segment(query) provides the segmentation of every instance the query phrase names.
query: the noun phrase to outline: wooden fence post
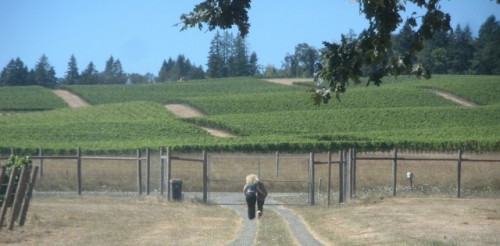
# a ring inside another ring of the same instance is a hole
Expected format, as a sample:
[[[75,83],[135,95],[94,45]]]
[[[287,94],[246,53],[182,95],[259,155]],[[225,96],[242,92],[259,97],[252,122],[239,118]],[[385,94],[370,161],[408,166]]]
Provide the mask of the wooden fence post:
[[[345,177],[345,187],[344,200],[347,200],[351,198],[352,197],[351,192],[351,183],[352,173],[351,166],[352,168],[351,158],[351,154],[350,149],[346,149],[344,153],[345,153],[345,159],[344,157],[345,163],[345,167],[344,171]]]
[[[204,203],[208,203],[208,166],[207,157],[207,153],[204,149],[202,153],[203,157],[203,164],[202,162],[203,168],[203,201]]]
[[[32,195],[36,179],[38,168],[37,166],[33,166],[32,168],[30,177],[29,182],[27,188],[28,189],[25,195],[24,200],[22,204],[21,215],[19,222],[19,225],[22,226],[24,225],[27,213]]]
[[[344,161],[343,156],[344,158],[343,150],[339,150],[339,189],[339,198],[338,203],[340,204],[344,202],[344,182],[343,177],[344,179],[344,172],[343,163]]]
[[[1,186],[3,183],[3,178],[5,177],[6,173],[6,167],[4,165],[0,165],[0,188],[1,190]]]
[[[30,168],[27,166],[22,166],[21,171],[18,182],[12,207],[11,207],[9,219],[8,224],[8,229],[11,230],[13,229],[15,221],[17,220],[21,207],[25,192],[26,185],[28,176],[30,173]]]
[[[163,147],[160,147],[160,155],[159,153],[160,159],[160,186],[159,188],[161,197],[162,196],[164,196],[164,177],[165,171],[163,155]]]
[[[279,151],[276,151],[276,177],[279,177]]]
[[[462,150],[458,150],[457,163],[457,198],[460,198],[461,194],[461,170],[462,154]]]
[[[357,153],[355,148],[352,148],[352,153],[351,157],[352,165],[352,173],[351,186],[352,192],[351,196],[354,197],[356,196],[356,155]]]
[[[40,157],[39,162],[40,170],[39,175],[40,173],[40,178],[43,178],[43,173],[44,175],[43,170],[44,170],[43,165],[44,164],[43,161],[44,161],[43,158],[43,152],[42,147],[39,147],[39,159]]]
[[[315,180],[314,165],[314,153],[311,152],[309,158],[309,199],[309,204],[310,206],[314,205],[314,184]]]
[[[392,164],[392,195],[395,196],[396,196],[396,192],[397,176],[397,148],[394,148]]]
[[[260,169],[261,171],[260,157],[258,157],[257,160],[257,177],[260,177],[261,176],[261,172]]]
[[[146,166],[147,164],[146,171],[146,194],[149,195],[150,193],[150,150],[148,147],[146,150]]]
[[[82,185],[81,168],[81,151],[80,147],[78,148],[77,149],[77,183],[78,195],[81,195],[82,191]]]
[[[141,157],[141,153],[140,149],[137,149],[137,181],[138,191],[138,195],[142,195],[142,166]]]
[[[331,153],[332,152],[328,151],[328,172],[327,189],[327,205],[330,206],[330,198],[331,186],[331,167],[332,163],[331,158]]]
[[[0,210],[0,230],[2,229],[5,216],[10,202],[12,191],[14,187],[15,177],[15,169],[12,169],[12,171],[9,180],[2,206]]]
[[[171,152],[170,147],[167,147],[167,158],[166,162],[167,168],[167,178],[166,182],[167,188],[167,194],[168,200],[171,200],[171,189],[170,185],[171,175]]]

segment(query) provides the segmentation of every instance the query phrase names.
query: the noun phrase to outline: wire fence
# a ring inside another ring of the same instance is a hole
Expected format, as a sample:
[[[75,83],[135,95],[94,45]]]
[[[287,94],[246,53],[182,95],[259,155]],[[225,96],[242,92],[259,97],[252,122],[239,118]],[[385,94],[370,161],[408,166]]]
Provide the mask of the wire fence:
[[[172,199],[172,180],[182,180],[182,193],[205,202],[215,199],[220,193],[241,192],[245,175],[255,172],[276,196],[278,203],[304,205],[325,204],[329,205],[334,201],[344,203],[355,197],[359,197],[368,190],[378,190],[386,195],[395,196],[399,193],[428,193],[429,189],[452,190],[458,198],[462,197],[464,183],[468,189],[486,189],[498,194],[500,189],[500,160],[498,153],[487,155],[468,153],[459,150],[453,154],[448,153],[430,154],[399,152],[396,148],[391,152],[366,152],[359,153],[354,149],[345,150],[334,153],[289,154],[285,153],[259,154],[252,153],[236,154],[210,154],[204,151],[200,153],[175,154],[168,148],[157,151],[137,149],[135,153],[115,155],[84,155],[80,149],[76,149],[74,154],[66,155],[44,155],[41,147],[38,154],[31,157],[39,168],[39,178],[34,191],[74,192],[80,195],[84,192],[108,192],[135,193],[140,196],[154,194]],[[0,157],[0,162],[8,158]]]

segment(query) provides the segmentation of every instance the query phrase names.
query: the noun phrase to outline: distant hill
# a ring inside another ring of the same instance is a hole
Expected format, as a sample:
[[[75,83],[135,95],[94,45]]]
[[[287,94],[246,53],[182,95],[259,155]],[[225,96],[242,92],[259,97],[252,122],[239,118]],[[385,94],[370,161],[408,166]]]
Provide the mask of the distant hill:
[[[169,146],[180,151],[204,149],[218,151],[279,151],[297,152],[335,150],[347,147],[356,147],[361,149],[382,150],[395,147],[414,150],[447,150],[500,151],[500,76],[464,76],[438,75],[429,80],[420,80],[406,77],[390,78],[379,87],[352,85],[339,101],[333,100],[321,106],[314,106],[304,86],[278,84],[252,78],[229,78],[140,85],[74,85],[63,88],[82,97],[91,106],[83,108],[70,108],[50,90],[40,87],[0,87],[0,147],[4,152],[14,148],[26,149],[42,147],[53,151],[67,151],[80,147],[84,149],[100,151],[119,151],[140,148],[156,148]],[[167,110],[164,106],[171,103],[181,103],[195,108],[205,116],[190,118],[179,118]],[[478,106],[468,107],[449,100],[435,93],[436,89],[472,102]],[[221,138],[209,134],[202,127],[217,129],[231,133],[235,137]]]

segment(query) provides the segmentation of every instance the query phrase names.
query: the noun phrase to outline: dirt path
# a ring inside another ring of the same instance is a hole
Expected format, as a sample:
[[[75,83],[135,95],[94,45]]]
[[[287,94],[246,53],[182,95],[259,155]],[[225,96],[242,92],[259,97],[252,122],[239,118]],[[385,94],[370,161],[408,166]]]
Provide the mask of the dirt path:
[[[448,92],[444,91],[434,88],[426,88],[432,91],[434,93],[446,99],[454,102],[461,105],[469,107],[473,107],[478,106],[478,105],[474,103],[463,98]]]
[[[293,85],[293,82],[309,82],[313,81],[313,78],[270,78],[264,80],[271,82],[285,85],[289,85],[289,86]]]
[[[478,106],[478,105],[466,99],[453,94],[449,92],[430,87],[425,87],[425,89],[427,89],[440,96],[446,99],[454,102],[461,105],[469,107],[473,107]],[[294,82],[309,82],[314,80],[311,78],[270,78],[264,80],[274,83],[275,83],[292,86]]]
[[[61,89],[55,89],[57,90],[53,90],[53,93],[64,100],[69,106],[70,107],[72,108],[85,107],[90,105],[83,99],[77,95],[69,91]]]
[[[165,107],[174,114],[181,118],[187,118],[198,117],[205,116],[201,112],[185,104],[169,104],[165,105]],[[203,127],[201,128],[203,129],[209,133],[214,136],[225,138],[231,137],[235,136],[227,132],[218,129]]]
[[[199,111],[187,105],[183,104],[168,104],[164,106],[171,112],[177,116],[181,118],[185,118],[200,117],[204,115]]]
[[[253,245],[255,241],[258,224],[258,218],[250,221],[247,217],[247,209],[246,205],[242,205],[242,201],[244,201],[244,197],[242,193],[220,193],[211,195],[211,200],[218,204],[234,209],[241,217],[243,221],[242,227],[240,229],[237,239],[229,244],[231,246],[249,245]],[[318,245],[323,245],[320,241],[313,236],[300,217],[291,211],[281,206],[271,198],[268,197],[264,206],[264,211],[267,209],[272,210],[281,216],[287,223],[293,233],[297,242],[301,245],[309,245],[313,246]]]
[[[179,117],[182,118],[200,117],[204,115],[199,111],[193,108],[188,105],[182,104],[168,104],[164,106],[170,111]],[[73,93],[69,91],[61,89],[57,89],[52,92],[64,100],[71,108],[85,107],[89,105],[84,99]],[[224,131],[212,128],[202,127],[207,132],[214,136],[225,138],[234,137],[234,135]]]

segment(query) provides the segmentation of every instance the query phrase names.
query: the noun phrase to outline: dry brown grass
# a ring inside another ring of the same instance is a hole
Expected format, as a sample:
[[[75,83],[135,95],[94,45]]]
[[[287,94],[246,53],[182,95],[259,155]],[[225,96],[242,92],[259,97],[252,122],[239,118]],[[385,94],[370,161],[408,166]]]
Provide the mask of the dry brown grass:
[[[24,227],[16,227],[11,232],[4,227],[0,233],[0,244],[19,245],[222,245],[234,239],[239,227],[239,221],[238,214],[228,208],[200,204],[187,201],[179,203],[151,197],[145,198],[139,197],[80,196],[37,196],[33,198],[28,215],[28,220]]]
[[[382,200],[356,201],[345,205],[333,207],[292,207],[293,211],[302,216],[321,240],[329,245],[498,245],[500,241],[500,199],[462,199],[440,198],[387,198]]]

